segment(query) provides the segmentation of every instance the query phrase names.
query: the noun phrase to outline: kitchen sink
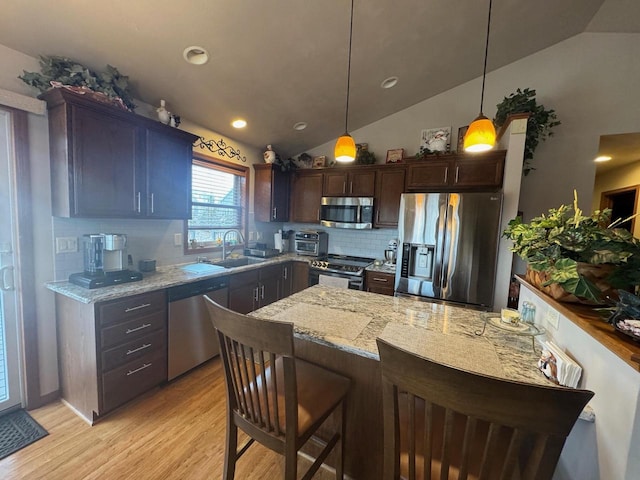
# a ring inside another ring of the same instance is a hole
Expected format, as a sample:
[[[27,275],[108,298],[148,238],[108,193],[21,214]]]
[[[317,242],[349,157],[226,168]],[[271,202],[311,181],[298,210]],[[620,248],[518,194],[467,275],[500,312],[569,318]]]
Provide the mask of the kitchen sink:
[[[242,266],[262,263],[267,260],[262,258],[248,257],[240,257],[238,258],[228,258],[224,260],[214,262],[213,265],[229,268]]]

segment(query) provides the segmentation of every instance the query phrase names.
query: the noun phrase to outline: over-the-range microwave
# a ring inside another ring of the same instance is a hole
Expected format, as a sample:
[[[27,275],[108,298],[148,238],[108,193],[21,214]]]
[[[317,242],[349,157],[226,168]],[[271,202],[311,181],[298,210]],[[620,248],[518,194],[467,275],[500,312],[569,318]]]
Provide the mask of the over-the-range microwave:
[[[373,227],[373,217],[374,199],[371,197],[322,197],[321,201],[320,218],[322,226],[337,228],[370,229]]]

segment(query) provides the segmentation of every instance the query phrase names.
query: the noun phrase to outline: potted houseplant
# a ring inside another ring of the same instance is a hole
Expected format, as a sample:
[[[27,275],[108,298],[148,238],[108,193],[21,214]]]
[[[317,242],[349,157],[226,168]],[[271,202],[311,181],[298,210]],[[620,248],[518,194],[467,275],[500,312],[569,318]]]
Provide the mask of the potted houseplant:
[[[123,75],[113,66],[107,65],[104,72],[98,73],[75,61],[61,56],[40,56],[41,73],[24,71],[19,78],[27,84],[38,89],[42,93],[56,87],[62,87],[81,92],[87,91],[96,93],[127,110],[132,111],[135,107],[129,88],[128,77]]]
[[[524,224],[519,216],[510,222],[503,235],[514,243],[510,249],[528,263],[527,280],[558,300],[600,304],[617,289],[629,290],[640,283],[640,241],[626,230],[616,227],[628,219],[619,219],[610,224],[611,211],[607,209],[585,216],[578,207],[577,196],[574,191],[574,205],[563,205]]]
[[[553,136],[553,128],[561,124],[556,115],[554,109],[546,109],[543,104],[538,104],[536,100],[536,90],[527,88],[522,91],[519,87],[515,92],[506,97],[496,106],[497,110],[496,115],[493,121],[495,126],[499,128],[505,123],[509,115],[520,113],[529,113],[524,150],[524,155],[523,172],[525,176],[531,171],[535,169],[530,163],[533,158],[533,154],[540,141],[544,141],[549,137]]]

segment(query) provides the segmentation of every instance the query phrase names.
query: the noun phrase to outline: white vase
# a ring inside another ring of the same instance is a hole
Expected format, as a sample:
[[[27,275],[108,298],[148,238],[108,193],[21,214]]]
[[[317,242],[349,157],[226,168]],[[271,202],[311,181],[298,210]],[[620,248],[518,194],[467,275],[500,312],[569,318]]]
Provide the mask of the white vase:
[[[156,109],[157,115],[158,113],[158,118],[160,122],[166,125],[169,124],[171,118],[170,113],[165,107],[165,101],[161,99],[160,103],[160,107]]]

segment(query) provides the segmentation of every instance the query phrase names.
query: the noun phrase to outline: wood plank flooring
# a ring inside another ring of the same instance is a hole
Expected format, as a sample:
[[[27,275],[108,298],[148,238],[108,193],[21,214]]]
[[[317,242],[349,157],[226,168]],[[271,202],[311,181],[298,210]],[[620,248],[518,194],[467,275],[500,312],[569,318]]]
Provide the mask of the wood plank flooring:
[[[49,432],[48,436],[0,461],[0,479],[92,480],[131,479],[176,479],[193,480],[222,478],[224,447],[226,401],[223,374],[220,361],[216,358],[184,376],[129,403],[92,427],[58,401],[29,413]],[[241,480],[283,479],[283,457],[255,443],[238,462],[235,479]],[[333,480],[336,476],[331,472],[320,468],[313,480]],[[306,468],[310,463],[300,456],[299,469]]]

